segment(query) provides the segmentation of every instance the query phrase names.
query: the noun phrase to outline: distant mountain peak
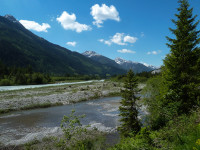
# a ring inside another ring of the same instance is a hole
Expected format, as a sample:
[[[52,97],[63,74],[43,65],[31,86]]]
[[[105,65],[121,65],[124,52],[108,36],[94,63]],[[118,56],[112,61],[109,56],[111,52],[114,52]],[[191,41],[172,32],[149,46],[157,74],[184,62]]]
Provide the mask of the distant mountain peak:
[[[3,17],[13,22],[18,22],[18,20],[14,17],[11,15],[8,15],[8,14]]]
[[[138,64],[138,62],[134,62],[129,60],[129,61],[126,60],[122,58],[118,57],[115,59],[115,60],[116,63],[120,64],[127,63],[131,63]]]
[[[101,55],[93,51],[86,51],[83,53],[81,53],[85,56],[90,57],[97,56],[101,56]]]
[[[141,63],[147,67],[152,68],[154,70],[160,68],[158,67],[144,63]]]
[[[115,61],[117,64],[121,64],[127,62],[127,61],[119,57],[118,56],[115,60]]]
[[[3,17],[14,23],[16,23],[20,25],[22,24],[13,16],[8,14]]]

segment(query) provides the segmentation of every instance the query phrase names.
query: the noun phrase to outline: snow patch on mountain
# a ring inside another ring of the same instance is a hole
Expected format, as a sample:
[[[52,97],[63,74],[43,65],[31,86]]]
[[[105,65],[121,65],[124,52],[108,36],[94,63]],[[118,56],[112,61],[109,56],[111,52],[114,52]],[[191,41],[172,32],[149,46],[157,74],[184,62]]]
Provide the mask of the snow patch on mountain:
[[[93,51],[84,51],[86,52],[82,53],[83,55],[88,57],[101,56],[101,55]]]
[[[19,22],[16,18],[11,15],[6,15],[3,17],[14,23],[19,23]]]
[[[138,62],[134,62],[129,60],[129,61],[126,60],[119,57],[118,56],[115,60],[116,63],[120,64],[127,63],[134,64],[138,64]]]

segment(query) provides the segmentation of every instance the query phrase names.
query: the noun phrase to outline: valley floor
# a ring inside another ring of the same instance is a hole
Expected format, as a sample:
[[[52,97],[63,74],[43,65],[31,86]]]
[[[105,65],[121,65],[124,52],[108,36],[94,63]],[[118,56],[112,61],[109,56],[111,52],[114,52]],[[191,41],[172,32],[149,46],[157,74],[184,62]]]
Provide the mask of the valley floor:
[[[12,91],[8,91],[0,92],[0,113],[6,113],[12,111],[19,110],[23,110],[36,108],[47,107],[58,105],[64,105],[81,101],[84,101],[101,97],[114,96],[118,95],[120,94],[120,90],[122,86],[122,83],[106,82],[100,82],[96,81],[96,82],[80,84],[72,85],[67,85],[52,87],[48,87],[29,89],[20,90]]]

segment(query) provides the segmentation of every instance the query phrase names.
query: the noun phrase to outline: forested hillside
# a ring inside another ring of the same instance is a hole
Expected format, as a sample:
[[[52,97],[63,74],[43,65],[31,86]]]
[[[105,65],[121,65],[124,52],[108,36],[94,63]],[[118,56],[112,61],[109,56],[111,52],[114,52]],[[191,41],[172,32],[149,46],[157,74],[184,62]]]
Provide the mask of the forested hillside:
[[[124,73],[125,71],[121,69],[109,66],[103,65],[84,56],[76,52],[73,52],[67,49],[57,45],[51,43],[42,38],[38,37],[28,30],[23,27],[13,16],[5,17],[0,16],[0,61],[8,66],[27,67],[28,65],[32,66],[33,70],[37,72],[47,73],[54,75],[77,74],[98,74],[102,76],[109,74],[113,74]]]

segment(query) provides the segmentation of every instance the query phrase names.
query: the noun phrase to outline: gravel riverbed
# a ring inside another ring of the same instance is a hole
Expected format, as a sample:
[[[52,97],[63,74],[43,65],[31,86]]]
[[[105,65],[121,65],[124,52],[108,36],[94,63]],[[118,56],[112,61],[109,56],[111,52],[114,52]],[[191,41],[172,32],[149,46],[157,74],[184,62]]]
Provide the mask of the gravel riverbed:
[[[104,97],[114,95],[112,94],[120,93],[120,90],[122,86],[123,85],[119,83],[107,82],[94,82],[90,83],[78,84],[70,85],[66,85],[50,87],[44,87],[40,88],[28,89],[10,91],[6,91],[0,92],[0,110],[18,110],[23,109],[28,106],[34,105],[38,105],[48,103],[54,105],[58,104],[62,104],[64,105],[81,101],[84,101],[100,97]]]

